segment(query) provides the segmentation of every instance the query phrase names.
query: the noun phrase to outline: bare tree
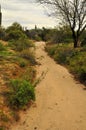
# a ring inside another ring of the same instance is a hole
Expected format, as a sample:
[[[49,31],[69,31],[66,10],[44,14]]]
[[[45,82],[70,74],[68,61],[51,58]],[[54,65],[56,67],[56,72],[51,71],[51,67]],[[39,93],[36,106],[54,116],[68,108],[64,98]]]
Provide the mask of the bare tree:
[[[78,47],[79,39],[83,31],[85,30],[86,26],[86,0],[37,0],[37,2],[41,2],[39,3],[47,5],[50,9],[50,11],[54,17],[55,16],[58,19],[59,18],[64,21],[68,24],[69,24],[70,28],[72,32],[72,35],[74,43],[74,48]]]
[[[1,28],[2,18],[1,8],[1,4],[0,6],[0,26]]]

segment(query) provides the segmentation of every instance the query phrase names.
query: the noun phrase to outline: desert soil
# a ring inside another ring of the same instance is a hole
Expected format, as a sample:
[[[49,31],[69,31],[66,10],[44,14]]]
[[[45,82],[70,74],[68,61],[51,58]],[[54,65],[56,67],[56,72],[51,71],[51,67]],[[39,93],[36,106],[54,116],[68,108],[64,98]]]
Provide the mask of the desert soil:
[[[41,42],[37,42],[36,45],[36,56],[39,63],[39,64],[37,67],[37,77],[41,77],[42,80],[40,82],[37,86],[36,89],[36,102],[26,111],[20,114],[21,118],[21,120],[20,121],[15,123],[11,126],[11,130],[86,130],[86,92],[83,85],[74,80],[72,75],[69,73],[67,69],[55,63],[47,54],[44,50],[45,43]]]

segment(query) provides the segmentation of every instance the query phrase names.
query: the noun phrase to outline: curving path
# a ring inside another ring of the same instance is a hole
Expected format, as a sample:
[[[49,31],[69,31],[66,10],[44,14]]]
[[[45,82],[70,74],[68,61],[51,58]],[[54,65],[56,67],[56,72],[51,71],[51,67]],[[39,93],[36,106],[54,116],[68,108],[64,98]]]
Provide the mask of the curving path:
[[[41,42],[37,42],[36,45],[36,52],[37,60],[38,60],[40,64],[37,68],[38,73],[38,77],[42,75],[42,79],[43,78],[36,88],[36,104],[33,104],[32,107],[22,114],[21,112],[21,118],[20,122],[14,124],[11,128],[11,130],[86,130],[86,92],[83,88],[85,87],[83,85],[78,83],[74,80],[72,75],[70,74],[69,73],[67,69],[57,64],[48,56],[44,50],[44,47],[45,43]],[[44,79],[43,77],[44,75]]]

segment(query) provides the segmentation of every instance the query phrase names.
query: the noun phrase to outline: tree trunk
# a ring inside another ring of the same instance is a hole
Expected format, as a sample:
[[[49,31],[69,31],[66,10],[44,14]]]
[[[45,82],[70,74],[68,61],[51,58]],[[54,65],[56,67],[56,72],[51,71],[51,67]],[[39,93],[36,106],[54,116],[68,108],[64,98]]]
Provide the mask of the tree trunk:
[[[2,17],[2,13],[0,11],[0,26],[1,28]]]
[[[77,48],[78,46],[78,40],[76,39],[74,39],[74,48]]]
[[[74,48],[77,48],[78,46],[78,36],[76,36],[76,31],[75,33],[74,29],[72,29],[72,36],[74,44]]]

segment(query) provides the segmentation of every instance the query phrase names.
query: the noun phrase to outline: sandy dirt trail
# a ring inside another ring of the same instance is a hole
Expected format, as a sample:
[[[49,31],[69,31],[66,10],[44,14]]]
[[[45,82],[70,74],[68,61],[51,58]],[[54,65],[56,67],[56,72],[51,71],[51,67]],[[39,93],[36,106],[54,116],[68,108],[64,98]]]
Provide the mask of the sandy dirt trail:
[[[21,114],[21,118],[20,122],[16,123],[12,126],[11,130],[86,130],[86,92],[83,88],[84,86],[78,83],[74,80],[72,75],[67,71],[67,69],[57,64],[48,56],[44,50],[44,44],[46,43],[40,42],[42,43],[37,42],[39,43],[36,43],[36,54],[37,58],[40,63],[40,65],[36,67],[38,72],[38,77],[42,75],[40,74],[44,74],[44,79],[40,82],[36,88],[36,105],[34,105],[23,114]]]

